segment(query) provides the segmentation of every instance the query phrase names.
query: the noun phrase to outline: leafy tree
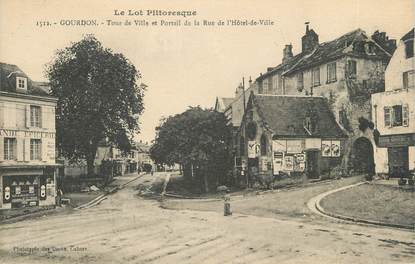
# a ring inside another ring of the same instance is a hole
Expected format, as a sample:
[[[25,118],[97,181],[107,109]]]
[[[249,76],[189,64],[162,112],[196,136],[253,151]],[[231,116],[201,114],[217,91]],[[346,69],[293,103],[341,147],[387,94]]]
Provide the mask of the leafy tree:
[[[209,182],[214,182],[217,184],[223,180],[229,169],[231,164],[231,150],[230,146],[231,134],[231,130],[223,113],[219,113],[212,110],[206,110],[199,107],[192,107],[180,114],[175,115],[162,120],[160,125],[156,129],[157,135],[154,143],[150,150],[150,155],[157,163],[171,165],[175,163],[181,164],[185,168],[190,168],[195,175],[185,170],[185,176],[192,178],[196,177],[202,180],[205,191],[209,191]]]
[[[72,162],[86,158],[89,176],[93,175],[93,165],[99,143],[104,140],[124,151],[131,149],[130,140],[133,134],[139,131],[138,117],[144,110],[143,102],[144,88],[136,83],[141,76],[139,72],[131,62],[121,54],[113,53],[111,49],[105,48],[93,35],[87,35],[81,41],[74,43],[70,46],[58,51],[52,62],[46,66],[46,75],[50,82],[52,95],[58,98],[56,114],[57,144],[62,154]]]

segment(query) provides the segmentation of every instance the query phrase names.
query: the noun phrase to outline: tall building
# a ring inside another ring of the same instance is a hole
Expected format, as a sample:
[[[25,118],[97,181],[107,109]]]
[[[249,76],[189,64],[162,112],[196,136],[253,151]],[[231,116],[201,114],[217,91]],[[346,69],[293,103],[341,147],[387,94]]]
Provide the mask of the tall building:
[[[0,62],[0,190],[1,194],[0,209],[7,209],[34,206],[55,206],[56,186],[56,177],[57,165],[55,161],[55,110],[57,99],[48,95],[46,84],[33,81],[17,66]]]
[[[373,121],[379,133],[375,155],[376,172],[380,174],[388,174],[392,177],[398,177],[407,175],[409,170],[415,170],[415,68],[414,45],[414,29],[411,29],[407,34],[402,37],[396,50],[386,70],[385,77],[385,92],[372,94],[372,109]]]

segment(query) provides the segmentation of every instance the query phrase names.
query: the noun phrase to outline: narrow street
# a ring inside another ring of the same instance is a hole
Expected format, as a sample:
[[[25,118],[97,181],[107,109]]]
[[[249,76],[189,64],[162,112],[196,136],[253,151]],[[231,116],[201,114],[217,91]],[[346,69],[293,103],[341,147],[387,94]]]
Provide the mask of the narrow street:
[[[414,232],[368,226],[344,224],[322,219],[315,222],[298,221],[295,217],[283,219],[237,214],[225,218],[221,213],[187,210],[170,210],[159,208],[159,201],[143,199],[137,196],[136,185],[141,184],[149,184],[157,177],[164,177],[163,173],[152,176],[148,174],[131,183],[96,206],[88,209],[53,215],[0,226],[0,263],[163,263],[415,263],[415,236]],[[125,176],[125,182],[134,178]]]

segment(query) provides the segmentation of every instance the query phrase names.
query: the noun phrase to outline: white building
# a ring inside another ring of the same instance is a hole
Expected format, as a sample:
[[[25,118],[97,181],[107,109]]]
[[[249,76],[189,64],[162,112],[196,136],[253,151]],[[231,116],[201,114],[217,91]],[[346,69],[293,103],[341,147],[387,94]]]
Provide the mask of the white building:
[[[15,65],[0,63],[0,191],[2,199],[0,199],[0,209],[7,209],[34,206],[55,206],[56,186],[56,173],[57,165],[55,161],[55,110],[57,99],[49,96],[43,84],[33,81]]]
[[[388,174],[393,177],[397,177],[407,174],[409,170],[415,170],[415,68],[414,45],[414,28],[401,38],[399,45],[388,65],[385,74],[385,92],[374,94],[372,96],[372,114],[375,125],[380,134],[379,140],[375,152],[375,156],[376,172],[380,174]]]

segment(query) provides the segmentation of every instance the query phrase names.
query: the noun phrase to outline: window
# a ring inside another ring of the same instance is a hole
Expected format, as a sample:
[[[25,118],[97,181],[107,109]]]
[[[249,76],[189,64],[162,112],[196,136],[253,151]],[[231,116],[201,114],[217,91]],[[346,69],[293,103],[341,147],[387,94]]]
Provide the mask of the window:
[[[317,67],[312,70],[312,84],[313,88],[315,86],[319,86],[320,84],[320,69],[321,68]]]
[[[27,78],[21,77],[17,77],[16,80],[16,87],[19,89],[27,89]]]
[[[409,109],[407,104],[403,105],[397,105],[390,107],[385,107],[384,110],[384,119],[385,127],[407,126],[409,126]]]
[[[412,71],[408,71],[403,73],[403,88],[406,89],[411,88],[415,88],[415,72],[413,69]]]
[[[30,125],[33,127],[40,127],[41,125],[41,108],[38,106],[30,106]]]
[[[261,137],[261,141],[260,142],[261,146],[260,150],[261,148],[261,154],[262,156],[266,156],[267,154],[267,139],[265,134],[264,133]]]
[[[332,62],[327,64],[327,83],[337,82],[336,69],[336,62]]]
[[[268,79],[264,79],[262,83],[262,92],[263,94],[267,94],[268,92],[268,87],[269,83]]]
[[[41,140],[39,139],[31,139],[30,142],[30,159],[33,160],[41,160]]]
[[[299,92],[302,92],[304,88],[304,85],[303,72],[301,72],[297,74],[297,88]]]
[[[405,50],[406,58],[409,59],[407,58],[412,58],[414,55],[414,40],[409,40],[405,42]]]
[[[347,77],[353,79],[355,79],[357,74],[357,65],[356,61],[352,60],[349,60],[347,64]]]
[[[14,138],[4,138],[4,159],[7,160],[16,160],[16,150],[17,146],[16,139]]]
[[[393,113],[393,126],[402,126],[402,106],[400,105],[396,105],[392,107]]]

